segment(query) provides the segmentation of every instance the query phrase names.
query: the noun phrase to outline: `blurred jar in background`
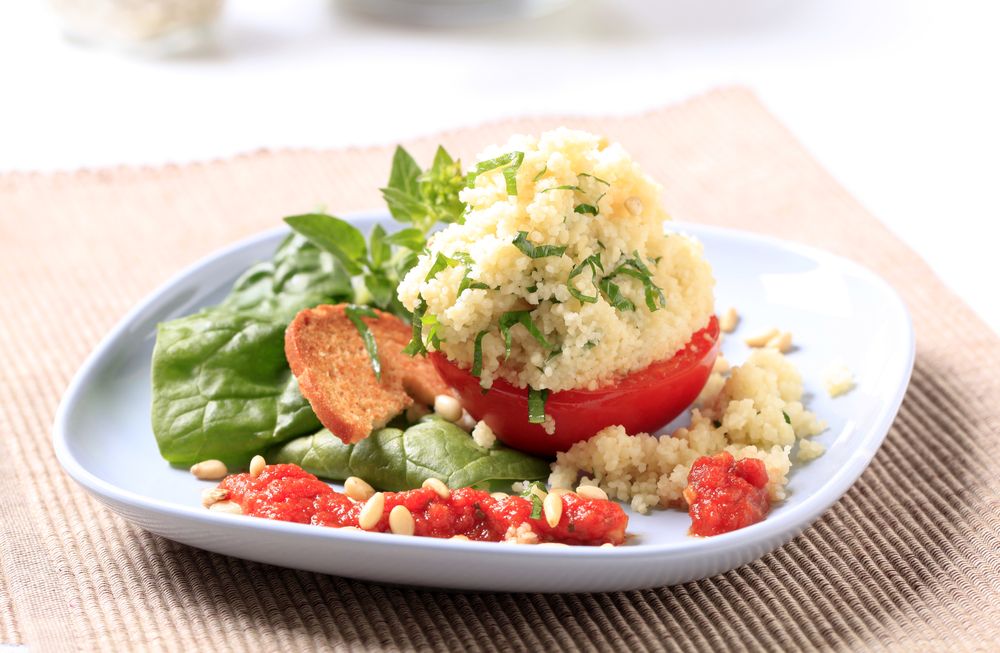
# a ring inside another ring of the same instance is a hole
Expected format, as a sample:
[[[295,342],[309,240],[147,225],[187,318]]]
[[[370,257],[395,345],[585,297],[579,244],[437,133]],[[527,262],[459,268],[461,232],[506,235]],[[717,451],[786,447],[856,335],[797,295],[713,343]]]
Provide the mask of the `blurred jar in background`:
[[[204,45],[209,37],[210,27],[221,11],[223,0],[49,0],[66,35],[71,40],[97,46],[103,46],[150,55],[165,55],[195,49]]]
[[[393,22],[438,27],[454,27],[483,25],[545,15],[571,4],[575,0],[340,0],[351,10]]]

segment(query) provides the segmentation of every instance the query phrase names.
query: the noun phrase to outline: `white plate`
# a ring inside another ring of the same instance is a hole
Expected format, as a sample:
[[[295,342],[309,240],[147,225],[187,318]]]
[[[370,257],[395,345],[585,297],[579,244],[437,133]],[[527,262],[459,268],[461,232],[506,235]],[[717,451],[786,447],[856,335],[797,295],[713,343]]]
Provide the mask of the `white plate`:
[[[613,549],[516,546],[361,533],[210,512],[200,506],[200,491],[209,485],[160,459],[150,425],[150,360],[156,324],[220,301],[239,274],[256,261],[268,259],[286,230],[273,230],[224,249],[176,276],[124,318],[84,364],[65,395],[55,420],[54,437],[58,459],[71,476],[101,501],[128,520],[168,538],[216,552],[279,565],[377,581],[474,590],[552,592],[625,590],[684,582],[720,573],[758,558],[800,533],[849,488],[868,464],[886,434],[902,400],[913,364],[914,340],[909,316],[899,297],[883,280],[853,262],[810,248],[744,233],[690,224],[676,224],[672,227],[700,237],[717,276],[717,307],[737,306],[744,317],[736,334],[724,339],[723,350],[732,363],[739,363],[747,353],[740,336],[775,325],[793,332],[799,350],[789,355],[803,374],[810,406],[831,428],[816,439],[829,448],[822,457],[792,469],[788,497],[762,523],[705,540],[688,536],[689,517],[681,511],[658,511],[649,516],[630,514],[629,532],[638,536],[633,544]],[[831,400],[822,388],[822,372],[834,360],[842,360],[855,374],[858,387],[846,396]],[[355,218],[364,231],[387,215],[369,214]]]

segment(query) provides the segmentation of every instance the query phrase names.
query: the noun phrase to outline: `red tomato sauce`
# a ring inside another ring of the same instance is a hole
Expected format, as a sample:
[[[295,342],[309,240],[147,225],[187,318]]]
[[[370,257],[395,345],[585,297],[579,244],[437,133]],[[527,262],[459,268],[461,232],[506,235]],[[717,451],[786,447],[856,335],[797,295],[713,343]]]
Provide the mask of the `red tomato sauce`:
[[[692,522],[690,533],[699,536],[711,536],[743,528],[764,519],[770,508],[770,500],[766,488],[768,477],[763,461],[753,458],[747,458],[736,461],[730,453],[722,452],[713,456],[703,456],[693,463],[684,492]]]
[[[448,498],[442,498],[432,489],[422,488],[398,493],[384,492],[385,505],[381,519],[371,531],[385,532],[389,530],[388,516],[393,507],[404,504],[414,517],[415,535],[442,538],[463,535],[472,540],[497,542],[505,539],[509,531],[528,522],[540,541],[581,545],[620,544],[624,542],[628,519],[620,505],[608,500],[586,499],[572,493],[562,495],[563,511],[558,523],[553,529],[544,518],[531,518],[533,502],[523,497],[492,498],[489,493],[471,488],[453,489]],[[246,515],[278,520],[332,527],[358,526],[362,503],[354,501],[294,464],[267,465],[257,478],[244,474],[229,475],[218,486],[230,492],[228,499],[239,504]]]

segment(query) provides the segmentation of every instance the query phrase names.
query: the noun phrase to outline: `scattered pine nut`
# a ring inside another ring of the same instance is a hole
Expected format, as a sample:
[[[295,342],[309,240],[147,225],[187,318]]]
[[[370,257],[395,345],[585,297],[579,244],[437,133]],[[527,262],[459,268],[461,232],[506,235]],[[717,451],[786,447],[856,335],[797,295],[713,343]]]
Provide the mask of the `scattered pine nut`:
[[[607,542],[600,545],[600,548],[615,548],[615,545],[609,542]]]
[[[608,500],[608,495],[603,489],[597,486],[589,485],[581,485],[576,489],[577,494],[582,497],[587,499],[602,500]]]
[[[767,331],[758,335],[745,338],[744,342],[751,347],[765,347],[769,341],[779,335],[779,330],[776,328],[772,328]]]
[[[415,531],[415,522],[411,512],[405,505],[397,505],[390,510],[389,519],[389,524],[390,530],[393,534],[402,535],[413,535]]]
[[[462,418],[463,410],[460,402],[455,398],[449,395],[442,394],[435,397],[434,406],[435,413],[442,418],[450,422],[457,422]]]
[[[642,201],[638,197],[632,196],[625,200],[624,205],[627,211],[634,216],[641,214],[643,207]]]
[[[450,490],[446,484],[438,478],[431,477],[424,480],[421,487],[432,489],[441,499],[447,499],[450,495]]]
[[[450,539],[454,540],[465,541],[469,541],[469,539],[467,536],[460,534],[455,534],[457,535],[453,535]]]
[[[352,476],[346,479],[344,484],[345,490],[345,495],[356,501],[368,501],[375,493],[374,488],[362,479]]]
[[[546,522],[550,528],[555,528],[558,524],[561,518],[563,510],[563,504],[561,496],[554,493],[550,493],[545,498],[543,502],[543,515]]]
[[[719,317],[719,326],[721,331],[725,333],[730,333],[735,330],[740,320],[739,315],[735,308],[731,307]]]
[[[258,478],[266,465],[266,461],[264,457],[260,455],[255,455],[252,459],[249,466],[249,473],[252,478]]]
[[[209,507],[209,510],[229,514],[234,514],[238,515],[243,513],[242,507],[236,502],[225,500],[227,501],[220,501],[213,504]]]
[[[767,347],[776,349],[782,353],[786,353],[792,349],[792,334],[789,332],[783,332],[770,339],[766,345]]]
[[[466,431],[471,433],[478,423],[468,412],[463,410],[462,417],[455,423],[461,428]]]
[[[495,492],[490,494],[491,497],[497,500],[500,500],[509,498],[509,494],[502,492]]]
[[[217,503],[227,499],[229,495],[229,491],[225,489],[215,487],[213,488],[206,488],[202,493],[202,506],[208,508]]]
[[[359,517],[359,522],[358,526],[363,530],[367,531],[373,529],[380,521],[384,510],[385,498],[383,493],[377,492],[368,499],[362,508]]]
[[[220,480],[228,474],[227,466],[221,461],[216,459],[211,459],[196,463],[190,469],[191,474],[200,480]]]

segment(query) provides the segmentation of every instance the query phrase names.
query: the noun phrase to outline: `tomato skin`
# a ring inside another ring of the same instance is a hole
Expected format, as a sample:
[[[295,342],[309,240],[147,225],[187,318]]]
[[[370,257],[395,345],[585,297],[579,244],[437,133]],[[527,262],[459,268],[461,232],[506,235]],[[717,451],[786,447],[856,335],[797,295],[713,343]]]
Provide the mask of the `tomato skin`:
[[[431,359],[442,378],[458,393],[464,407],[475,419],[485,421],[501,441],[514,448],[531,453],[550,456],[569,449],[572,444],[589,438],[607,426],[622,425],[628,433],[654,432],[682,413],[696,398],[707,381],[719,351],[719,328],[717,318],[712,316],[707,326],[694,334],[686,346],[671,358],[658,362],[595,390],[571,390],[552,393],[546,403],[546,413],[556,420],[556,433],[549,436],[540,425],[528,423],[528,389],[516,387],[502,379],[496,379],[488,393],[483,394],[478,379],[437,352],[431,353]]]

